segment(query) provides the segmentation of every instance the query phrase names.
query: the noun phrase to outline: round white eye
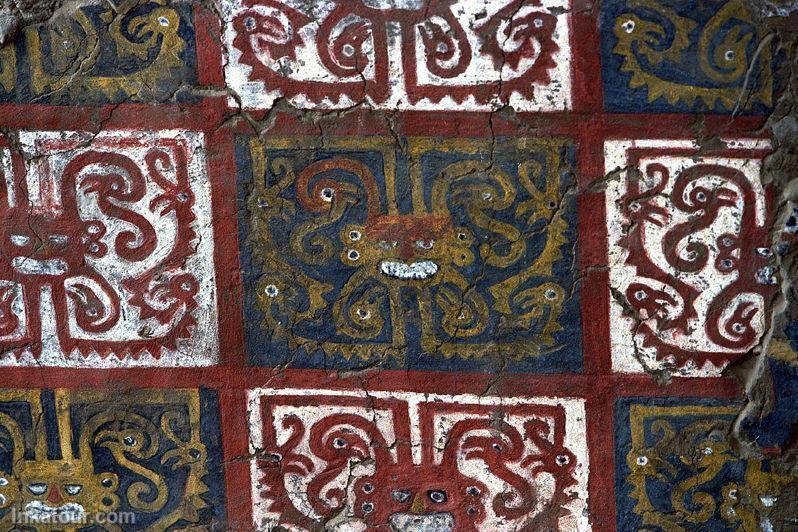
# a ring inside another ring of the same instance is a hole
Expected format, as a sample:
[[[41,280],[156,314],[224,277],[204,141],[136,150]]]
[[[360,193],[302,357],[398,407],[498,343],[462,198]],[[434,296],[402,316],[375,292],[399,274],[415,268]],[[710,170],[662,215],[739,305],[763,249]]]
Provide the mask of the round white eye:
[[[13,234],[9,238],[12,243],[17,246],[24,246],[28,244],[30,240],[28,236]]]
[[[274,284],[270,284],[265,287],[264,291],[267,296],[271,297],[275,297],[280,294],[279,293],[279,289]]]
[[[626,33],[631,33],[634,31],[635,27],[635,22],[632,20],[627,20],[622,26],[622,27]]]
[[[439,504],[445,502],[447,498],[446,492],[441,490],[432,490],[428,492],[428,497],[435,503]]]
[[[48,485],[45,483],[33,483],[28,485],[28,489],[32,494],[36,495],[40,495],[44,494],[47,490]]]
[[[639,456],[636,461],[637,464],[641,466],[645,466],[648,462],[648,458],[645,456]]]
[[[321,189],[320,195],[322,200],[326,202],[331,202],[335,194],[335,193],[334,189],[328,187]]]
[[[408,490],[394,490],[391,494],[392,498],[397,502],[402,503],[408,502],[412,497],[412,493]]]
[[[422,249],[432,249],[434,245],[434,240],[425,241],[423,240],[419,240],[415,242],[416,246]]]
[[[353,230],[349,232],[349,236],[350,240],[355,241],[356,241],[360,240],[362,235],[359,231]]]
[[[78,495],[82,490],[82,485],[76,484],[68,484],[64,485],[64,490],[65,490],[67,494],[74,496],[74,495]]]

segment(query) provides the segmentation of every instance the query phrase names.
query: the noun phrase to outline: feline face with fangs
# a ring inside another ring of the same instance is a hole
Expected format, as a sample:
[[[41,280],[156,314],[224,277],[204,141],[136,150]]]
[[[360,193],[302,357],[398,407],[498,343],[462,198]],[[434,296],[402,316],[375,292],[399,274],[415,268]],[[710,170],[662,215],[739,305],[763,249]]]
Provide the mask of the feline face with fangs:
[[[345,246],[341,259],[346,265],[370,267],[389,280],[404,281],[433,282],[439,271],[449,265],[465,266],[473,262],[474,256],[470,248],[474,238],[466,228],[455,228],[448,216],[424,214],[420,215],[384,215],[365,226],[348,225],[342,233],[341,239]]]
[[[83,526],[95,515],[115,510],[119,504],[119,498],[115,492],[119,485],[118,477],[110,472],[95,474],[91,463],[80,460],[42,460],[40,461],[24,461],[19,471],[15,471],[16,479],[12,480],[7,477],[0,477],[0,484],[3,488],[1,506],[17,506],[26,519],[36,524],[38,530],[70,530],[72,526]]]
[[[380,472],[379,477],[362,477],[356,483],[355,515],[370,524],[377,526],[387,524],[395,531],[428,531],[443,532],[472,529],[485,515],[486,488],[482,483],[440,466],[429,466],[398,467]]]

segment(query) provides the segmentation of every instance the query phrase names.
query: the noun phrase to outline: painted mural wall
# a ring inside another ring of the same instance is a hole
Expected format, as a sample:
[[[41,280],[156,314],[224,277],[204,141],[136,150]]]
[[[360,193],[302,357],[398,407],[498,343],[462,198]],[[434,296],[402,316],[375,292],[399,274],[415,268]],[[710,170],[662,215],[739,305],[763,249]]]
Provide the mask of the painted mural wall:
[[[123,0],[3,5],[0,16],[0,530],[469,531],[773,531],[798,529],[798,295],[793,287],[798,210],[798,119],[796,115],[798,3],[786,0]]]

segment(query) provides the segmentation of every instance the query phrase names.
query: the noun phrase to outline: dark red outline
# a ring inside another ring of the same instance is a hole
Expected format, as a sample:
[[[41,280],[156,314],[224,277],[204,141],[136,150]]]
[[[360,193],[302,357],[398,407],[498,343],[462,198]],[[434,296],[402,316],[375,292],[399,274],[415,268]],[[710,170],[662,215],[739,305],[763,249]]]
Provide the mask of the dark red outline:
[[[598,13],[600,3],[594,0],[572,0],[570,23],[571,71],[571,109],[577,113],[601,113],[603,109],[603,88],[601,75],[600,38],[599,28],[597,23]]]
[[[224,390],[219,393],[221,435],[223,452],[222,469],[226,494],[226,522],[223,529],[233,532],[246,532],[252,530],[252,507],[251,486],[248,480],[250,476],[249,431],[243,428],[248,426],[247,395],[245,390]],[[246,486],[243,486],[243,479],[247,479]]]
[[[224,70],[224,58],[221,45],[223,28],[220,21],[211,11],[200,5],[193,5],[196,53],[196,64],[203,67],[197,69],[198,85],[224,88],[225,83]]]

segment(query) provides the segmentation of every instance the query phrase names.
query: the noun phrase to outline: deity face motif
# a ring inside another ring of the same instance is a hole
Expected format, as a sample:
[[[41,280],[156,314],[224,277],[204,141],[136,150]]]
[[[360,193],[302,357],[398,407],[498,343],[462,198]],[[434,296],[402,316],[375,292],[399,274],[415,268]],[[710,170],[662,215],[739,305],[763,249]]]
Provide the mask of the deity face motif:
[[[358,479],[355,488],[355,516],[374,526],[389,524],[393,530],[412,531],[433,530],[441,532],[474,527],[484,518],[485,508],[486,487],[480,482],[465,476],[450,468],[446,469],[439,466],[425,466],[407,467],[395,466],[376,475]]]
[[[98,221],[84,221],[79,219],[76,212],[54,216],[47,216],[16,210],[4,229],[4,246],[13,252],[10,261],[13,269],[18,274],[52,278],[65,278],[81,270],[86,255],[95,258],[103,256],[108,248],[100,239],[107,232],[104,224]]]
[[[489,164],[491,146],[483,141],[460,143],[428,138],[408,138],[406,150],[397,150],[393,138],[349,138],[336,141],[318,153],[297,149],[291,139],[281,138],[265,143],[252,137],[248,142],[250,168],[242,167],[242,184],[246,189],[244,257],[248,303],[261,318],[247,323],[247,347],[253,359],[278,359],[289,349],[298,349],[296,363],[313,367],[321,353],[340,355],[354,367],[361,360],[383,358],[391,367],[416,359],[428,364],[441,355],[460,367],[484,370],[488,353],[512,353],[513,365],[578,367],[581,348],[564,347],[577,336],[564,334],[564,323],[576,323],[574,290],[570,289],[577,262],[573,261],[574,200],[564,192],[571,189],[571,144],[557,139],[525,140],[503,147],[494,164]]]
[[[462,268],[474,261],[474,256],[470,248],[474,238],[466,228],[455,228],[449,216],[430,214],[415,215],[383,215],[367,226],[348,225],[341,234],[341,240],[345,247],[341,259],[344,264],[369,268],[387,281],[415,281],[433,283],[440,269],[453,264]]]
[[[5,147],[0,182],[0,342],[3,352],[47,360],[46,365],[94,365],[125,364],[134,359],[149,364],[174,355],[177,345],[214,328],[196,326],[196,308],[203,303],[201,273],[211,268],[212,252],[201,253],[199,225],[197,221],[203,192],[194,179],[191,161],[202,139],[181,131],[174,139],[159,132],[135,132],[135,142],[112,134],[89,138],[83,133],[25,132],[21,141],[23,152],[13,154]],[[42,335],[53,335],[57,341],[42,341]],[[201,268],[192,261],[206,260]],[[79,353],[87,359],[71,358]],[[100,359],[88,359],[95,352]]]
[[[26,519],[35,522],[38,530],[61,530],[69,526],[89,523],[94,516],[115,510],[119,504],[119,498],[115,492],[119,485],[118,477],[110,472],[95,474],[91,463],[83,460],[43,460],[39,461],[25,461],[17,473],[17,483],[16,487],[6,478],[3,500],[5,506],[17,505],[20,514],[24,514]]]
[[[405,392],[375,392],[378,396],[369,398],[303,390],[264,390],[259,411],[253,412],[251,425],[264,427],[253,478],[256,507],[255,522],[268,529],[277,526],[299,530],[319,530],[326,526],[336,530],[388,530],[408,532],[437,532],[491,530],[576,530],[582,510],[576,507],[587,478],[578,455],[567,441],[565,405],[512,404],[500,420],[492,414],[499,403],[481,404],[481,396],[458,396],[458,403],[446,396],[429,397]]]

